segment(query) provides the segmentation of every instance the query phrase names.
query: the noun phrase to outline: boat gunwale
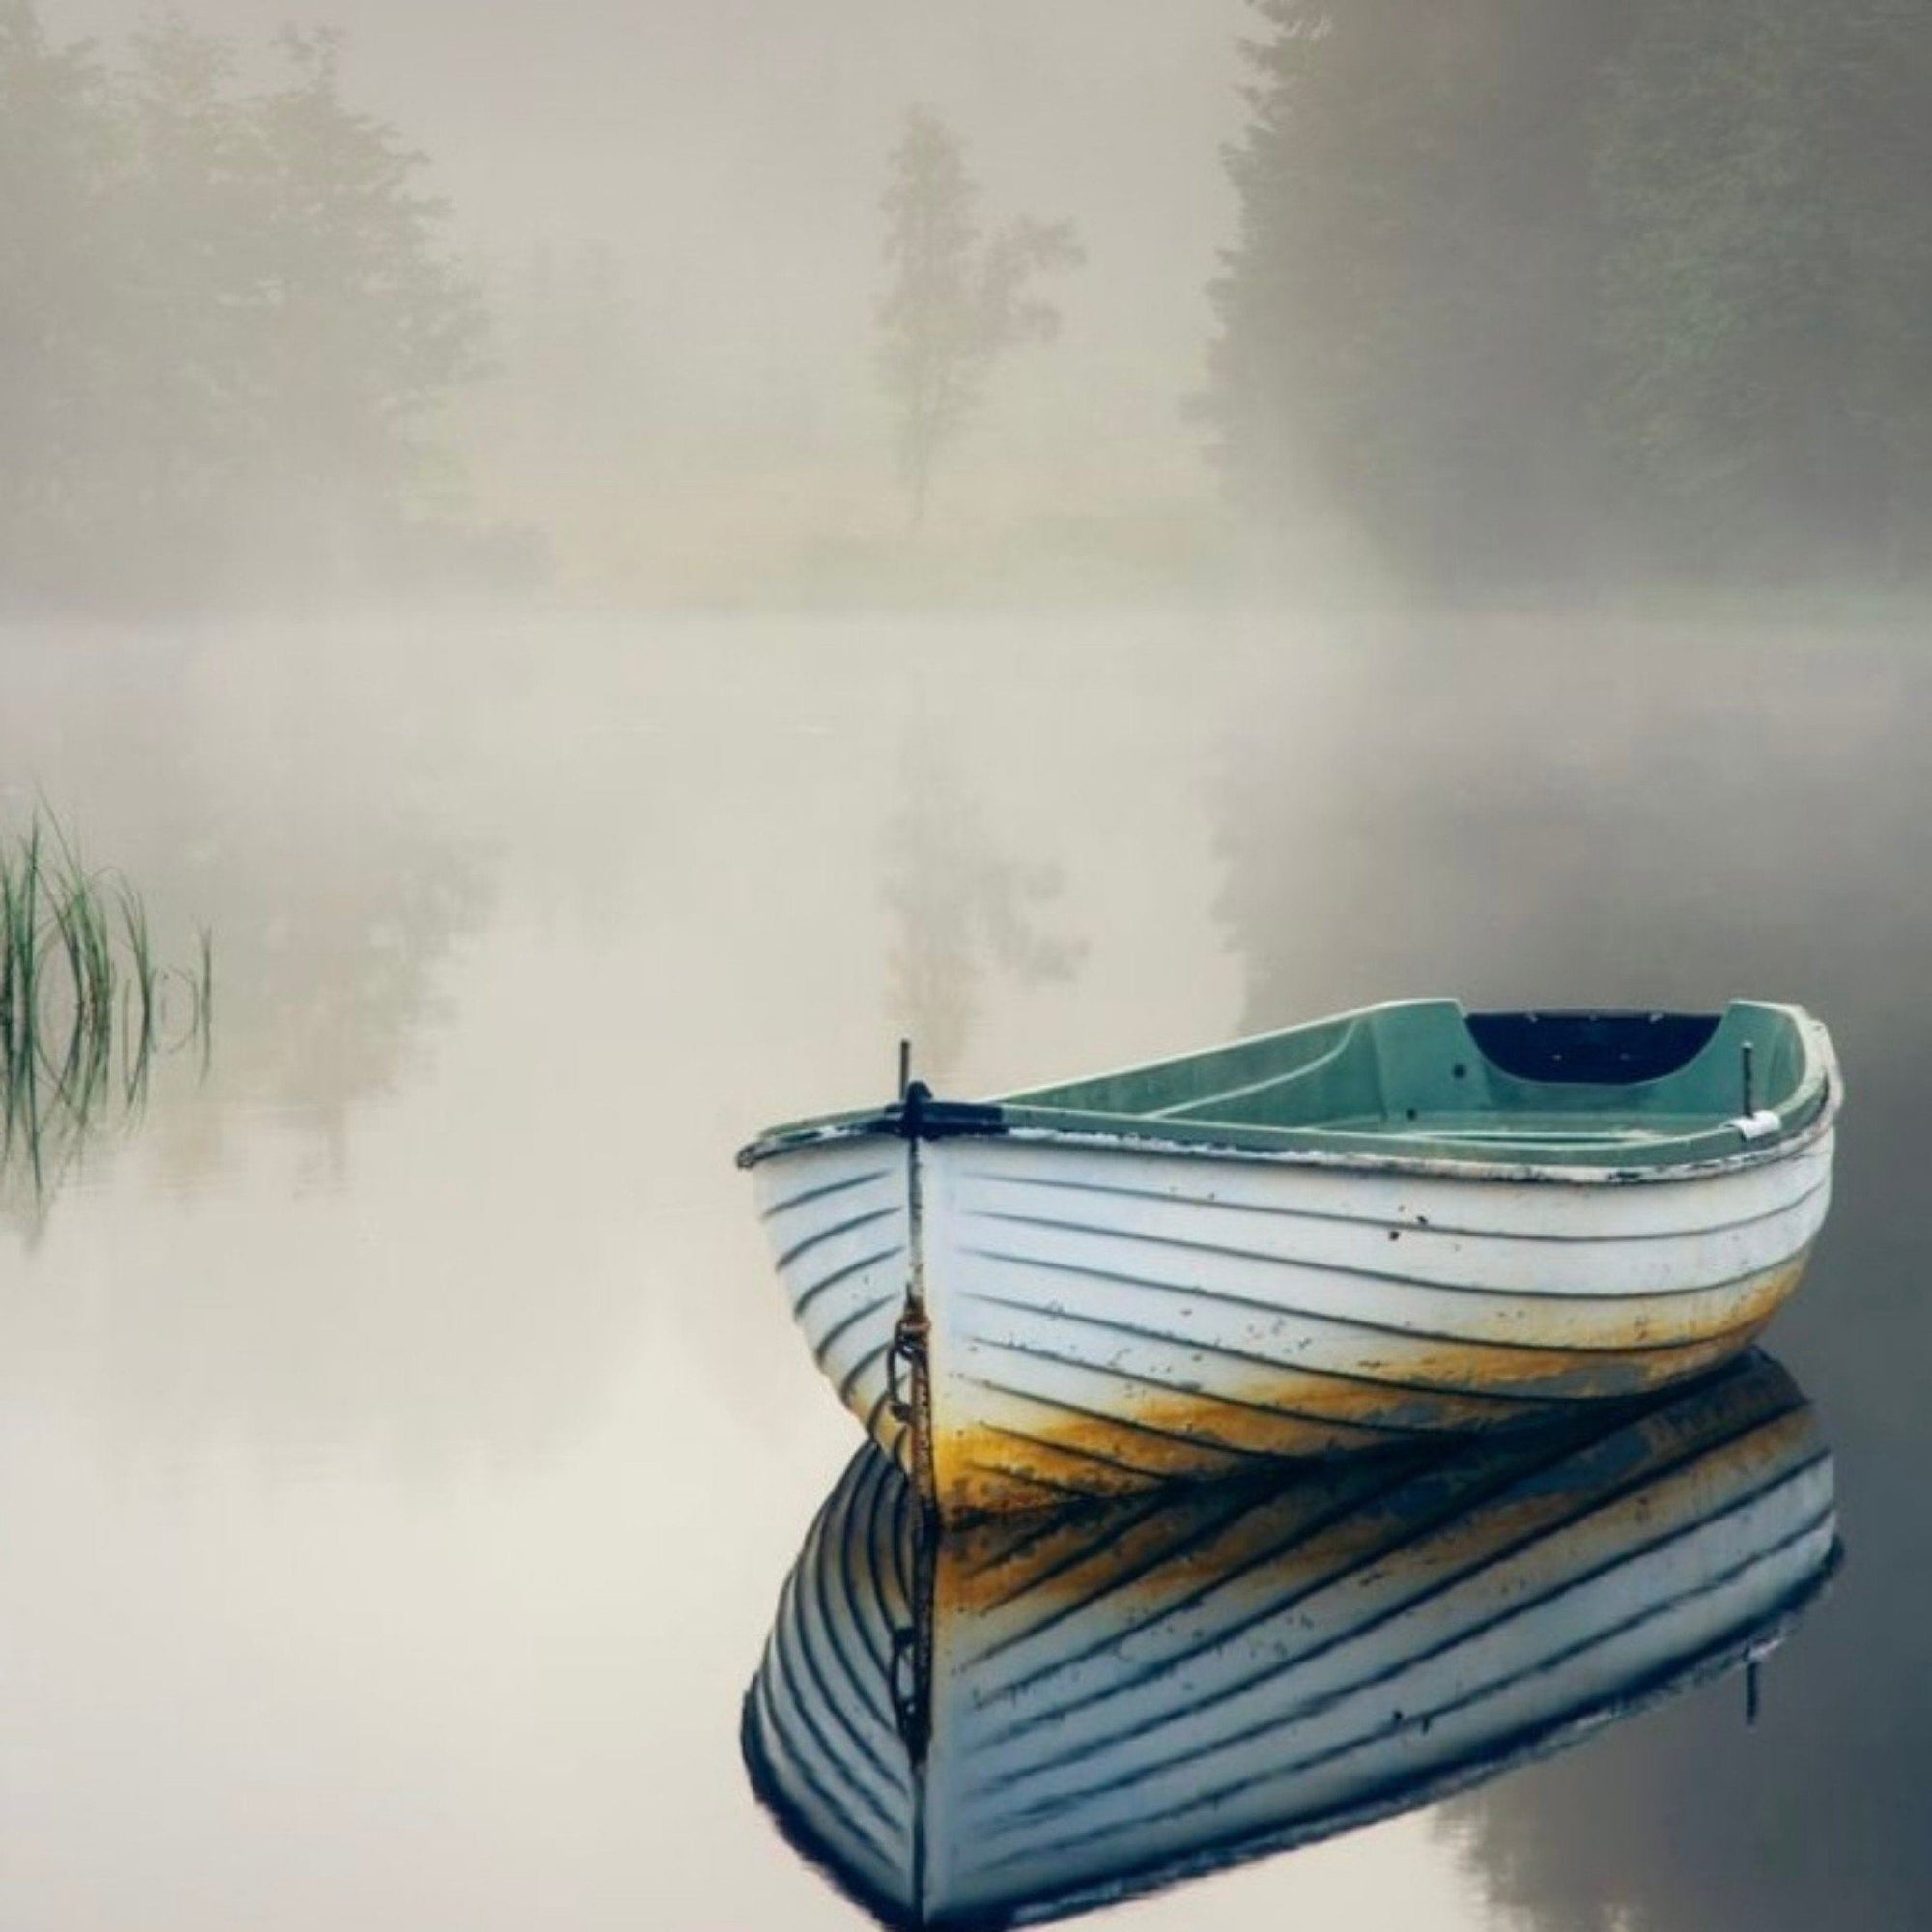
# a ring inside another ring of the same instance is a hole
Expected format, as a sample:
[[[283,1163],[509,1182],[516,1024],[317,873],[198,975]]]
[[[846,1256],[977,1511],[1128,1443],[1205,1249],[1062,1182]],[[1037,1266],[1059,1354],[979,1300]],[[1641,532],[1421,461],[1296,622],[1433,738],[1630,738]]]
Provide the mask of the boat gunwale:
[[[1778,1124],[1747,1137],[1742,1118],[1716,1116],[1692,1131],[1659,1136],[1647,1142],[1662,1158],[1605,1160],[1554,1152],[1565,1146],[1600,1150],[1560,1132],[1521,1142],[1530,1157],[1499,1160],[1477,1151],[1442,1151],[1448,1135],[1370,1132],[1315,1125],[1278,1127],[1027,1105],[1027,1088],[1009,1099],[969,1102],[937,1100],[919,1083],[893,1104],[802,1119],[767,1130],[738,1151],[735,1164],[747,1170],[786,1154],[844,1140],[981,1138],[1372,1173],[1504,1182],[1614,1185],[1698,1179],[1754,1168],[1798,1151],[1829,1131],[1842,1098],[1842,1078],[1827,1028],[1804,1007],[1732,1000],[1725,1014],[1742,1005],[1770,1005],[1791,1017],[1806,1061],[1797,1087],[1773,1114]],[[1314,1027],[1435,1002],[1399,999],[1245,1037],[1204,1052],[1218,1054],[1258,1046]],[[1727,1135],[1743,1138],[1743,1147],[1672,1160],[1671,1151]],[[1171,1056],[1089,1079],[1103,1080],[1179,1065],[1203,1054]],[[1430,1145],[1411,1152],[1395,1144],[1406,1139]]]
[[[1692,1180],[1756,1169],[1804,1151],[1832,1132],[1841,1104],[1842,1088],[1835,1058],[1819,1028],[1813,1043],[1820,1059],[1820,1095],[1815,1109],[1786,1131],[1747,1142],[1739,1151],[1682,1161],[1598,1163],[1579,1161],[1501,1161],[1471,1155],[1407,1153],[1284,1142],[1286,1133],[1314,1134],[1320,1129],[1249,1129],[1276,1137],[1269,1145],[1229,1137],[1229,1128],[1206,1124],[1193,1133],[1169,1122],[1140,1130],[1124,1123],[1117,1127],[1062,1125],[1039,1118],[1053,1110],[1013,1108],[999,1104],[952,1107],[936,1101],[915,1116],[899,1105],[835,1115],[771,1130],[740,1150],[735,1161],[746,1170],[793,1154],[858,1139],[928,1140],[970,1138],[1234,1162],[1257,1166],[1290,1166],[1355,1173],[1430,1177],[1469,1182],[1608,1186]],[[1691,1139],[1737,1129],[1730,1122],[1718,1122]],[[1386,1143],[1392,1136],[1361,1136]]]

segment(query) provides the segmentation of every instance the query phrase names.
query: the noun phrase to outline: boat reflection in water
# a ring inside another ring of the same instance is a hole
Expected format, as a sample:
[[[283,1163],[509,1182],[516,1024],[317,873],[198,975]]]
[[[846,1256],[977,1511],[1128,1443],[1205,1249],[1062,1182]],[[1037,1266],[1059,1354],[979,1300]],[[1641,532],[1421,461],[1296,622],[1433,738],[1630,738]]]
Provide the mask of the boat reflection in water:
[[[1583,1405],[1574,1424],[1322,1465],[1266,1487],[1215,1485],[1109,1506],[929,1530],[894,1463],[869,1445],[849,1465],[806,1538],[743,1712],[743,1747],[753,1784],[795,1845],[891,1925],[983,1925],[1057,1916],[1394,1814],[1484,1779],[1767,1652],[1824,1582],[1837,1560],[1832,1463],[1808,1405],[1781,1367],[1754,1352],[1706,1381],[1636,1408]]]

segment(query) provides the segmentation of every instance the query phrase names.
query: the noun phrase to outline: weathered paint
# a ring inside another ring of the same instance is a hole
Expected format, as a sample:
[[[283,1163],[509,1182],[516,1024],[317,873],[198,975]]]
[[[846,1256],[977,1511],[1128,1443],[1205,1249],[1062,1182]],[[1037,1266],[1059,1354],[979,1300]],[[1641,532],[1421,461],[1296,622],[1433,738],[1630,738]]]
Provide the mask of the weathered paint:
[[[913,1251],[908,1199],[906,1142],[859,1142],[828,1145],[760,1168],[755,1177],[759,1209],[788,1303],[814,1359],[846,1406],[891,1454],[903,1451],[905,1431],[888,1409],[888,1357],[896,1324],[907,1298]]]
[[[1638,1410],[1590,1406],[1543,1431],[1311,1465],[1287,1482],[1222,1485],[931,1533],[904,1482],[869,1450],[850,1467],[807,1539],[746,1709],[744,1748],[755,1784],[797,1844],[893,1924],[936,1926],[1046,1918],[1429,1803],[1768,1650],[1827,1576],[1836,1556],[1832,1467],[1809,1411],[1782,1370],[1757,1355]]]
[[[943,1514],[954,1520],[1065,1503],[1073,1498],[1141,1494],[1158,1482],[1201,1482],[1253,1475],[1255,1460],[1325,1459],[1476,1431],[1532,1429],[1558,1418],[1580,1403],[1633,1399],[1712,1368],[1742,1351],[1763,1324],[1760,1321],[1740,1331],[1704,1342],[1641,1353],[1594,1351],[1585,1364],[1552,1351],[1524,1351],[1564,1365],[1557,1376],[1570,1391],[1553,1399],[1530,1392],[1515,1353],[1477,1347],[1436,1357],[1443,1376],[1466,1387],[1511,1393],[1464,1395],[1293,1377],[1258,1379],[1234,1396],[1116,1394],[1119,1416],[1074,1413],[1065,1405],[976,1388],[953,1398],[976,1414],[973,1423],[948,1428],[942,1406],[933,1428],[936,1492]],[[1782,1294],[1797,1278],[1796,1267],[1783,1272]]]
[[[1567,1480],[1538,1485],[1520,1481],[1540,1453],[1560,1470],[1576,1449],[1579,1425],[1574,1419],[1532,1435],[1454,1446],[1449,1491],[1459,1508],[1425,1535],[1417,1512],[1427,1476],[1440,1473],[1440,1447],[1325,1462],[1276,1478],[1169,1495],[1151,1514],[1145,1499],[1061,1510],[1033,1519],[983,1517],[949,1529],[941,1544],[935,1601],[939,1614],[994,1619],[1024,1597],[1036,1617],[1053,1615],[1104,1590],[1123,1618],[1171,1603],[1189,1578],[1232,1596],[1260,1602],[1288,1582],[1297,1589],[1371,1560],[1398,1541],[1415,1573],[1454,1569],[1486,1549],[1539,1536],[1575,1515],[1576,1492]],[[1694,1402],[1581,1425],[1602,1435],[1614,1421],[1632,1465],[1649,1473],[1635,1488],[1605,1499],[1576,1530],[1567,1553],[1580,1558],[1593,1539],[1602,1554],[1629,1536],[1672,1481],[1709,1491],[1715,1472],[1705,1452],[1723,1446],[1716,1475],[1739,1492],[1803,1461],[1817,1445],[1816,1420],[1803,1406],[1775,1414],[1732,1398],[1759,1393],[1750,1377]],[[1474,1505],[1478,1470],[1518,1476],[1519,1482]]]
[[[960,1141],[927,1147],[922,1227],[930,1342],[934,1492],[947,1516],[1038,1506],[1049,1496],[1126,1494],[1157,1483],[1238,1475],[1260,1460],[1345,1454],[1457,1432],[1523,1426],[1578,1404],[1633,1397],[1704,1372],[1744,1350],[1796,1287],[1829,1203],[1829,1137],[1745,1173],[1603,1192],[1477,1181],[1353,1179],[1292,1169],[1247,1170],[1236,1178],[1203,1158]]]
[[[1833,1147],[1831,1094],[1796,1130],[1713,1163],[1605,1171],[1302,1156],[1259,1159],[1132,1136],[1018,1130],[985,1135],[980,1110],[907,1109],[901,1131],[799,1139],[754,1163],[762,1208],[793,1312],[838,1396],[949,1518],[1239,1474],[1264,1462],[1345,1454],[1454,1432],[1519,1427],[1580,1403],[1631,1397],[1706,1371],[1747,1347],[1795,1288],[1829,1207]],[[1808,1021],[1811,1060],[1790,1051],[1786,1086],[1830,1061],[1822,1031]]]

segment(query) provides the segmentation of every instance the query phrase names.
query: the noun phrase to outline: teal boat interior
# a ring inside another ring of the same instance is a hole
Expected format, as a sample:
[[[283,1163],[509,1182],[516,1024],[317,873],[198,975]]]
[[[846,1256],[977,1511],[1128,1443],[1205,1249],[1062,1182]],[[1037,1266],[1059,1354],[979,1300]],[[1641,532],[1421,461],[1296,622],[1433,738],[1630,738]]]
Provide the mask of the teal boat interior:
[[[1468,1012],[1455,999],[1424,999],[1381,1004],[1219,1048],[969,1104],[934,1100],[916,1085],[900,1105],[778,1127],[743,1151],[745,1165],[826,1137],[883,1133],[921,1138],[1012,1133],[1220,1147],[1260,1153],[1329,1152],[1407,1160],[1621,1169],[1685,1164],[1765,1151],[1810,1128],[1833,1103],[1834,1066],[1826,1029],[1799,1007],[1737,1000],[1719,1014],[1628,1011]]]
[[[1816,1026],[1798,1009],[1737,1001],[1722,1014],[1557,1011],[1468,1013],[1453,999],[1382,1005],[1206,1053],[1009,1096],[998,1104],[1012,1125],[1025,1117],[1085,1116],[1284,1134],[1305,1132],[1476,1152],[1532,1151],[1535,1159],[1626,1159],[1656,1151],[1683,1157],[1681,1144],[1716,1133],[1730,1144],[1775,1137],[1805,1123],[1822,1104],[1825,1065],[1807,1033]]]

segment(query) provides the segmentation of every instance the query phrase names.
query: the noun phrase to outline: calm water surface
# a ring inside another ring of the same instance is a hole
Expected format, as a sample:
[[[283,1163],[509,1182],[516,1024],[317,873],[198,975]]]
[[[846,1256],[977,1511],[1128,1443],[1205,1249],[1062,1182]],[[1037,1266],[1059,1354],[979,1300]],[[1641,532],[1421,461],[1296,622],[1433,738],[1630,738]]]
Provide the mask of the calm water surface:
[[[1413,623],[1135,618],[462,621],[0,635],[0,779],[16,812],[40,790],[143,889],[174,943],[204,921],[218,942],[214,1065],[164,1066],[146,1113],[39,1201],[12,1176],[0,1196],[0,1924],[12,1932],[852,1927],[861,1917],[788,1851],[756,1805],[738,1759],[737,1708],[800,1539],[854,1441],[781,1314],[733,1147],[770,1120],[883,1095],[901,1031],[943,1089],[990,1092],[1399,993],[1449,991],[1485,1003],[1713,1004],[1736,992],[1806,1001],[1833,1023],[1851,1087],[1834,1212],[1808,1285],[1771,1337],[1834,1450],[1847,1571],[1770,1666],[1754,1730],[1732,1679],[1452,1804],[1119,1909],[1121,1926],[1532,1928],[1904,1927],[1932,1921],[1932,1690],[1920,1609],[1932,1573],[1916,1144],[1931,1060],[1927,661],[1909,628],[1513,618]]]

